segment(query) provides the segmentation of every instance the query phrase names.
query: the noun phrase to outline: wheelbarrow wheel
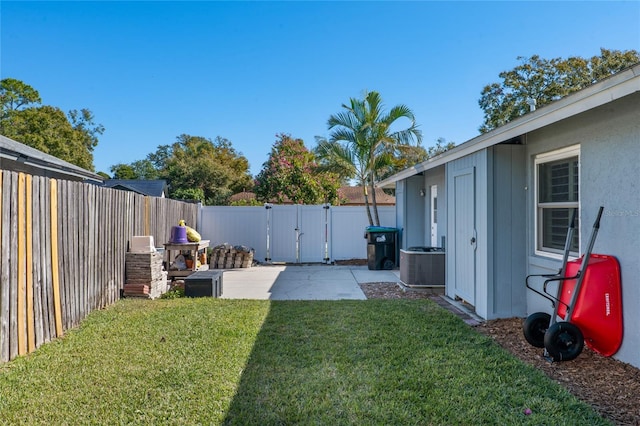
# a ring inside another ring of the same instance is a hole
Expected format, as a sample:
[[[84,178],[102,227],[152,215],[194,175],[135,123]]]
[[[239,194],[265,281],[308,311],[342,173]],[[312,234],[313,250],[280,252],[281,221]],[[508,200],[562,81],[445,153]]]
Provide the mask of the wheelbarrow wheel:
[[[550,327],[546,332],[544,338],[544,346],[554,361],[567,361],[575,359],[582,351],[584,346],[584,338],[582,333],[576,325],[568,322],[557,322]]]
[[[524,336],[528,343],[535,347],[542,348],[545,346],[544,341],[545,334],[549,326],[551,317],[548,313],[542,312],[536,312],[527,317],[523,324],[523,330]]]

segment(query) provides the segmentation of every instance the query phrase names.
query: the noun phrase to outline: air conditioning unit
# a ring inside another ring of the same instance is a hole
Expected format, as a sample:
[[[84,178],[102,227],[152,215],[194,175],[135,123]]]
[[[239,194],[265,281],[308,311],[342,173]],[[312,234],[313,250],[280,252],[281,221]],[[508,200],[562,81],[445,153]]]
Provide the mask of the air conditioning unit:
[[[445,284],[445,253],[444,249],[436,247],[411,247],[405,250],[400,250],[400,279],[402,283],[409,287],[443,287]]]

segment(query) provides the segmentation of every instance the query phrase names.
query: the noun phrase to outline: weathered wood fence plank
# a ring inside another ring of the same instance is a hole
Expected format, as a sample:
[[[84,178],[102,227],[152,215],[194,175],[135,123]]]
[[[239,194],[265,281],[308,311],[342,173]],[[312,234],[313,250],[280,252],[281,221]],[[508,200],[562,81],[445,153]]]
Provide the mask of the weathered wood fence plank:
[[[9,298],[9,307],[10,317],[9,321],[10,355],[12,358],[18,356],[18,327],[17,320],[18,298],[18,262],[11,262],[10,260],[9,265],[10,269],[9,274],[9,287],[10,293]],[[14,255],[17,251],[18,217],[18,193],[17,189],[18,183],[18,173],[11,173],[10,177],[11,181],[11,199],[10,204],[11,208],[10,227],[10,241],[9,248]]]
[[[0,360],[9,359],[9,335],[10,331],[9,326],[10,309],[9,302],[9,264],[7,256],[3,255],[9,250],[10,204],[10,179],[9,174],[6,178],[3,173],[0,173],[0,252],[2,255],[0,257]]]
[[[132,235],[152,235],[158,247],[168,240],[171,227],[181,219],[195,226],[199,207],[195,204],[151,197],[89,184],[47,178],[0,170],[0,362],[10,360],[22,354],[30,352],[76,326],[94,310],[103,308],[119,299],[125,280],[125,257]]]

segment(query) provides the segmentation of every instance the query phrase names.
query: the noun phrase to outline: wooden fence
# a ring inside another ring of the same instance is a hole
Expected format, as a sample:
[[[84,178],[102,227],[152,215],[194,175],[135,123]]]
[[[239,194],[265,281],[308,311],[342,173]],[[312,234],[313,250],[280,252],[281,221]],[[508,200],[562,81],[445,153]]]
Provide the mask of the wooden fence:
[[[6,361],[30,352],[74,327],[92,311],[110,305],[118,299],[125,280],[125,256],[131,235],[153,235],[156,246],[160,246],[169,239],[171,227],[182,219],[195,228],[199,205],[161,198],[147,197],[134,193],[77,182],[57,180],[8,171],[0,171],[0,361]]]

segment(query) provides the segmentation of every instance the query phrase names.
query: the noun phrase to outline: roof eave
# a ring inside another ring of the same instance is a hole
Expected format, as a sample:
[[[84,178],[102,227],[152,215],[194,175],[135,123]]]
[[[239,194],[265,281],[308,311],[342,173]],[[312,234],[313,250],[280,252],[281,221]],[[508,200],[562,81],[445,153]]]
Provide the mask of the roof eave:
[[[90,171],[40,151],[0,134],[0,159],[4,158],[21,163],[27,166],[80,178],[84,180],[97,183],[101,183],[104,179],[99,175]]]

